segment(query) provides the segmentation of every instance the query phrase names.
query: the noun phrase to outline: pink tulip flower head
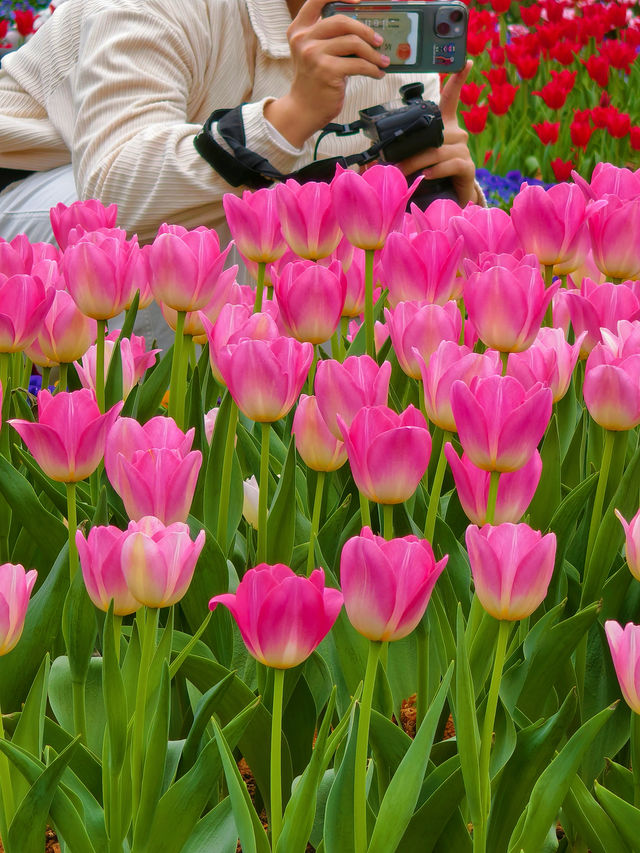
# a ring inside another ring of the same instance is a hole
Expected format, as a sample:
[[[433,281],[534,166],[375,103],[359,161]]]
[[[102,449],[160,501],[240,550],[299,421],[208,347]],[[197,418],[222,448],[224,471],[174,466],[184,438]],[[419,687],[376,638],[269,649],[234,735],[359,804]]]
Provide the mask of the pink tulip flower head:
[[[200,530],[195,541],[191,540],[188,525],[178,522],[165,526],[158,518],[147,516],[137,521],[130,521],[122,547],[121,564],[127,585],[132,595],[145,606],[156,608],[166,607],[176,603],[183,597],[189,586],[199,557],[205,542],[205,530]]]
[[[632,574],[636,579],[640,580],[640,508],[630,522],[626,521],[620,512],[616,508],[615,513],[624,528],[625,536],[625,553],[628,565]]]
[[[176,311],[191,312],[201,310],[212,300],[221,281],[223,292],[219,295],[221,307],[224,302],[224,288],[229,286],[228,278],[222,277],[224,264],[231,247],[221,250],[218,236],[215,230],[202,227],[189,231],[175,227],[161,226],[149,252],[150,286],[155,299]]]
[[[622,199],[629,200],[640,197],[640,169],[633,171],[627,168],[614,166],[612,163],[600,162],[595,165],[589,184],[577,172],[573,172],[572,176],[576,183],[582,190],[587,200],[595,200],[600,199],[610,194],[615,195]]]
[[[618,325],[619,334],[615,335],[605,329],[601,330],[603,341],[595,346],[587,359],[583,389],[583,396],[589,413],[595,422],[607,429],[617,431],[632,429],[640,423],[640,321],[625,324],[623,320]]]
[[[242,255],[252,261],[259,263],[274,263],[287,251],[287,245],[282,233],[278,214],[277,195],[275,188],[253,191],[244,191],[241,198],[229,193],[223,197],[223,205],[228,224],[235,244]]]
[[[349,427],[358,411],[365,406],[387,405],[391,365],[387,360],[380,366],[369,356],[348,356],[343,363],[330,359],[319,361],[317,368],[314,387],[319,410],[330,431],[339,441],[343,438],[337,419],[339,413],[344,424]]]
[[[234,617],[248,651],[257,660],[265,665],[278,669],[286,669],[296,666],[307,659],[332,628],[343,604],[343,597],[340,591],[326,587],[323,569],[315,569],[308,578],[297,575],[287,566],[282,564],[270,565],[262,563],[245,573],[235,593],[213,596],[208,605],[213,610],[219,604],[226,606]]]
[[[426,363],[443,340],[458,342],[461,333],[462,318],[456,302],[452,300],[442,305],[433,304],[426,302],[399,302],[393,311],[385,309],[385,316],[393,348],[401,368],[409,376],[415,379],[421,379],[421,365],[414,353],[415,349]]]
[[[439,198],[431,202],[424,211],[414,203],[410,203],[410,216],[413,221],[413,230],[416,234],[422,231],[448,231],[451,227],[450,223],[454,216],[459,216],[463,213],[459,204],[451,199]]]
[[[347,452],[343,442],[335,438],[328,428],[319,410],[315,397],[302,394],[299,401],[293,421],[292,432],[295,436],[297,450],[305,464],[313,470],[326,472],[337,470],[346,462]]]
[[[570,262],[571,269],[576,269],[582,262],[589,248],[587,224],[586,200],[582,191],[574,184],[562,182],[546,190],[542,187],[524,183],[515,197],[511,211],[511,218],[520,243],[527,253],[535,254],[540,264],[548,266]]]
[[[122,546],[128,534],[113,526],[97,526],[91,528],[86,539],[79,529],[76,533],[76,543],[85,585],[90,599],[98,609],[108,612],[110,601],[114,602],[114,614],[118,616],[128,615],[138,610],[142,604],[131,593],[126,583],[121,564]]]
[[[37,396],[38,422],[16,419],[9,421],[19,434],[42,469],[52,480],[68,483],[84,480],[95,470],[104,456],[106,439],[122,407],[122,402],[116,404],[104,414],[100,414],[94,393],[86,388],[70,392],[59,392],[54,396],[47,390],[40,391]]]
[[[240,288],[236,283],[238,268],[236,264],[228,269],[221,272],[211,299],[200,311],[187,311],[184,321],[183,333],[193,338],[195,343],[206,343],[206,330],[204,325],[203,314],[210,322],[214,324],[225,304],[238,304],[242,298],[238,292]],[[160,303],[161,312],[169,327],[175,332],[177,328],[178,312],[164,303]]]
[[[491,375],[487,377],[473,379],[470,385],[458,380],[451,387],[451,407],[463,449],[474,464],[483,470],[505,472],[520,469],[529,461],[542,437],[550,420],[552,408],[552,391],[540,384],[526,391],[518,381],[510,376]]]
[[[421,375],[424,389],[425,409],[429,420],[445,431],[456,433],[457,429],[451,404],[451,388],[454,382],[461,381],[468,385],[475,377],[500,374],[502,369],[499,355],[495,350],[482,354],[475,353],[467,346],[459,345],[454,341],[442,341],[426,363],[415,348],[413,355],[420,365]]]
[[[191,450],[194,434],[194,428],[183,434],[172,418],[158,416],[141,425],[134,418],[119,418],[108,436],[105,457],[105,469],[110,482],[122,499],[129,517],[135,521],[152,514],[165,524],[187,521],[202,461],[202,453],[198,450]]]
[[[53,288],[46,288],[39,278],[21,274],[8,277],[0,273],[0,353],[10,353],[22,351],[33,342],[54,298]]]
[[[480,338],[487,346],[503,352],[519,352],[528,348],[533,342],[539,330],[547,308],[559,285],[555,283],[546,289],[535,255],[525,255],[522,260],[514,263],[512,259],[508,265],[502,263],[503,256],[492,256],[481,262],[481,268],[470,274],[464,288],[464,300],[470,318]]]
[[[401,225],[404,212],[408,201],[421,179],[421,175],[409,188],[404,174],[395,166],[377,164],[361,173],[339,167],[330,185],[335,213],[339,224],[344,234],[355,247],[367,250],[381,249],[391,231],[397,230]]]
[[[284,324],[288,331],[296,340],[319,344],[329,340],[338,327],[343,311],[346,295],[346,279],[341,270],[338,262],[334,261],[328,268],[309,261],[287,264],[274,280],[274,291]]]
[[[273,340],[281,335],[277,321],[272,312],[268,313],[264,312],[253,313],[253,303],[250,305],[243,302],[239,304],[228,304],[223,307],[215,323],[211,323],[206,317],[200,317],[206,332],[209,345],[210,364],[214,378],[221,384],[225,383],[219,368],[220,354],[224,347],[235,344],[246,338],[254,340]]]
[[[44,319],[37,338],[42,353],[53,363],[70,363],[82,357],[96,340],[97,325],[95,320],[86,316],[79,310],[71,296],[65,290],[55,290],[50,308]]]
[[[161,350],[155,349],[147,351],[144,337],[133,335],[129,338],[123,338],[119,344],[121,359],[123,400],[125,399],[142,378],[147,369],[155,363],[155,355]],[[76,362],[75,367],[82,386],[95,392],[96,386],[96,365],[97,353],[96,346],[92,346],[83,355],[81,363]],[[106,381],[119,334],[119,330],[115,330],[105,338],[104,349],[104,380]]]
[[[249,418],[257,422],[275,422],[288,413],[296,401],[308,374],[313,358],[313,345],[307,342],[302,343],[289,337],[278,337],[272,340],[260,340],[242,339],[236,344],[224,347],[217,356],[220,372],[231,395],[241,411]]]
[[[26,258],[24,253],[10,243],[2,239],[0,242],[0,270],[4,276],[9,277],[17,275],[33,274],[30,259]]]
[[[136,238],[128,242],[124,231],[112,230],[104,232],[95,231],[84,234],[78,242],[68,246],[64,253],[60,266],[68,290],[82,313],[97,320],[108,320],[118,315],[133,298],[137,269],[136,254],[140,251]]]
[[[545,598],[554,568],[556,549],[556,538],[554,532],[544,535],[523,523],[519,524],[504,523],[496,526],[485,525],[481,528],[471,524],[467,529],[465,537],[476,594],[484,609],[497,620],[515,621],[525,618],[533,613]]]
[[[583,332],[577,337],[573,345],[568,343],[562,330],[557,328],[541,327],[531,347],[523,352],[510,353],[508,359],[507,374],[516,377],[526,390],[539,382],[552,389],[554,403],[563,398],[569,388],[571,377],[579,356],[581,345],[587,333]]]
[[[619,320],[633,320],[640,316],[640,299],[629,285],[606,282],[599,284],[589,278],[584,278],[581,284],[580,290],[559,291],[558,295],[566,309],[576,337],[585,332],[581,346],[581,357],[586,358],[596,344],[602,341],[601,329],[606,328],[615,333]],[[554,306],[554,319],[562,313],[562,308]]]
[[[463,241],[461,237],[453,239],[442,231],[424,231],[410,237],[398,232],[390,234],[381,255],[381,265],[384,272],[384,282],[389,292],[389,304],[393,307],[403,301],[423,301],[443,305],[448,301],[461,296],[463,280],[457,276],[462,257]]]
[[[450,224],[454,234],[463,236],[464,241],[463,256],[471,260],[477,260],[482,252],[507,253],[512,253],[520,248],[520,243],[509,214],[497,207],[484,208],[476,205],[469,205],[462,210],[460,215],[452,217]]]
[[[515,471],[503,473],[499,478],[494,517],[494,524],[508,522],[515,523],[519,522],[530,504],[539,482],[542,470],[542,461],[537,449],[528,462],[521,468]],[[465,514],[472,523],[480,526],[486,524],[490,481],[490,473],[475,466],[465,454],[459,458],[451,443],[447,442],[444,451],[453,475],[457,494]]]
[[[69,243],[70,232],[80,226],[86,233],[103,228],[115,228],[118,210],[116,203],[105,206],[97,199],[90,199],[85,201],[77,201],[68,206],[60,203],[50,209],[50,220],[54,236],[60,248],[65,251]]]
[[[356,317],[360,315],[364,312],[365,300],[365,254],[363,250],[351,248],[353,253],[352,259],[347,268],[343,267],[343,272],[346,282],[346,291],[345,302],[343,308],[343,316],[350,317]]]
[[[640,196],[630,200],[625,200],[613,195],[608,195],[603,198],[606,203],[600,207],[601,202],[594,203],[588,222],[595,264],[608,279],[636,279],[640,277]]]
[[[302,185],[291,179],[276,187],[276,201],[282,232],[291,249],[300,257],[314,261],[329,256],[337,247],[342,235],[332,204],[331,190],[328,184],[321,182],[309,182]]]
[[[30,596],[37,578],[37,573],[34,569],[26,572],[23,566],[19,564],[6,563],[0,566],[0,656],[9,653],[17,644],[22,634]]]
[[[640,626],[629,622],[624,627],[614,620],[607,620],[604,626],[614,666],[622,694],[627,704],[635,714],[640,714]]]
[[[398,641],[412,632],[424,614],[436,582],[448,560],[448,554],[436,563],[429,541],[412,536],[388,540],[373,534],[369,527],[364,527],[360,535],[348,539],[342,550],[340,565],[340,580],[349,621],[358,632],[374,642]]]
[[[242,512],[245,519],[255,530],[258,530],[259,520],[259,485],[254,474],[251,477],[243,481],[243,508]]]
[[[338,413],[337,420],[342,432],[354,480],[359,490],[365,497],[378,503],[387,504],[401,503],[412,496],[427,468],[431,451],[431,439],[425,419],[421,412],[411,405],[399,415],[387,406],[363,407],[355,416],[349,428]]]

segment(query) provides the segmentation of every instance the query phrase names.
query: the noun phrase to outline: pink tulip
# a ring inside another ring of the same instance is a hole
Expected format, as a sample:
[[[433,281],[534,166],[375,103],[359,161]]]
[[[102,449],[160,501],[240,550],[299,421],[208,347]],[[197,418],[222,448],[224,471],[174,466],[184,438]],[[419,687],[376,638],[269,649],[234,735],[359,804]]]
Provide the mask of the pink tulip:
[[[161,226],[149,252],[150,286],[155,299],[176,311],[191,312],[203,309],[214,297],[221,281],[223,293],[219,294],[220,308],[224,303],[224,290],[230,283],[222,276],[224,264],[231,247],[221,251],[219,238],[216,231],[202,226],[190,231],[176,226]]]
[[[31,264],[26,261],[22,253],[8,242],[0,239],[0,269],[5,277],[11,277],[15,275],[24,275],[31,273]]]
[[[206,332],[209,345],[210,364],[214,378],[221,384],[225,383],[219,368],[220,354],[224,347],[234,344],[245,338],[256,340],[273,340],[281,335],[274,313],[279,316],[279,312],[271,302],[274,311],[253,313],[253,304],[240,303],[242,304],[228,304],[223,307],[215,323],[211,323],[206,317],[200,317]]]
[[[205,412],[203,417],[204,421],[205,436],[209,445],[210,445],[212,440],[218,413],[219,413],[219,406],[211,408],[208,412]]]
[[[241,198],[229,193],[223,197],[223,205],[227,220],[234,242],[241,254],[250,260],[259,263],[273,263],[285,253],[287,246],[282,233],[278,213],[276,188],[254,190],[254,192],[244,191]]]
[[[243,481],[243,516],[248,523],[256,530],[258,529],[259,517],[259,485],[254,474],[251,477]]]
[[[612,659],[622,694],[626,702],[634,713],[640,714],[640,626],[629,622],[624,627],[614,620],[606,620],[604,625]]]
[[[34,340],[54,298],[54,291],[50,288],[46,288],[40,279],[29,275],[14,275],[7,277],[0,273],[0,353],[10,353],[22,351]]]
[[[608,279],[635,279],[640,277],[640,196],[630,200],[625,200],[613,195],[604,196],[605,203],[602,207],[595,209],[600,202],[596,202],[588,220],[594,259],[596,265]]]
[[[187,521],[202,461],[202,453],[198,450],[191,451],[194,434],[193,428],[185,434],[177,426],[172,418],[158,416],[141,425],[134,418],[119,418],[108,436],[105,457],[105,468],[110,482],[123,501],[128,515],[132,520],[139,520],[144,516],[154,515],[165,524]]]
[[[507,374],[516,377],[526,390],[539,382],[552,389],[554,403],[563,398],[569,387],[573,371],[578,359],[582,342],[587,332],[579,334],[573,345],[569,344],[562,329],[542,327],[531,347],[523,352],[510,353],[508,359]]]
[[[417,233],[424,231],[448,231],[451,226],[451,221],[454,216],[459,216],[463,213],[459,204],[451,199],[436,199],[427,206],[426,210],[423,210],[413,203],[410,206],[410,216],[413,221],[413,230]]]
[[[278,669],[286,669],[296,666],[306,660],[328,633],[336,620],[343,603],[342,593],[336,589],[326,588],[323,569],[315,569],[308,579],[295,574],[289,567],[282,564],[270,565],[262,563],[245,573],[235,593],[213,596],[208,605],[213,610],[219,604],[226,606],[234,617],[248,651],[257,660],[265,665]]]
[[[23,351],[25,356],[29,359],[36,365],[43,368],[47,367],[50,368],[56,367],[58,363],[50,359],[44,354],[37,338]]]
[[[470,347],[459,345],[453,341],[441,341],[427,365],[416,350],[414,355],[420,365],[425,401],[425,410],[429,419],[440,428],[448,432],[456,432],[457,428],[451,405],[451,388],[454,382],[461,381],[468,385],[475,377],[500,374],[502,369],[499,354],[495,351],[479,354],[472,352]]]
[[[17,645],[23,630],[29,599],[37,578],[37,573],[34,569],[27,572],[21,564],[6,563],[0,566],[0,656],[8,653]]]
[[[307,261],[301,261],[296,263],[287,264],[274,280],[274,292],[286,329],[296,340],[319,344],[330,339],[338,327],[346,297],[346,280],[337,261],[333,262],[329,268]]]
[[[121,564],[122,546],[128,534],[114,526],[91,527],[86,540],[81,531],[77,530],[75,539],[86,589],[91,600],[98,609],[108,612],[110,601],[114,601],[114,614],[118,616],[128,615],[138,610],[142,604],[131,593],[126,583]]]
[[[202,342],[206,342],[206,331],[202,317],[203,314],[212,324],[216,321],[223,307],[227,304],[236,304],[242,300],[238,292],[240,288],[236,283],[238,265],[234,265],[221,273],[218,280],[211,300],[198,311],[187,311],[184,321],[183,333],[194,338],[194,342],[198,338],[203,338]],[[177,327],[178,312],[164,303],[159,303],[164,319],[174,332]]]
[[[487,346],[503,352],[519,352],[528,348],[533,342],[539,330],[547,308],[558,287],[558,282],[546,288],[538,264],[533,255],[525,255],[519,262],[511,255],[508,263],[503,255],[484,257],[478,270],[470,274],[464,288],[464,300],[470,318],[481,340]]]
[[[55,239],[62,250],[67,248],[70,232],[80,226],[87,232],[95,231],[101,228],[111,228],[115,227],[118,209],[116,204],[111,204],[106,207],[97,199],[75,202],[68,206],[60,203],[50,209],[50,220]]]
[[[374,342],[376,355],[378,355],[382,347],[389,337],[389,330],[387,325],[379,321],[375,321],[374,326]],[[351,344],[356,337],[362,325],[362,321],[353,319],[349,321],[346,339]]]
[[[554,568],[556,549],[556,537],[554,533],[544,535],[525,524],[504,523],[496,526],[485,525],[481,528],[471,524],[467,529],[465,537],[476,594],[484,609],[496,619],[510,621],[520,620],[532,614],[545,598]]]
[[[122,407],[122,402],[116,404],[104,414],[100,414],[94,393],[86,388],[70,392],[59,392],[54,396],[47,390],[40,391],[37,396],[38,422],[16,419],[9,421],[19,434],[42,469],[51,479],[66,483],[84,480],[95,470],[104,456],[106,439]]]
[[[291,179],[276,187],[276,201],[282,232],[291,249],[301,258],[316,260],[329,256],[337,247],[342,235],[332,204],[330,186],[321,182],[309,182],[302,185]]]
[[[334,471],[341,467],[347,459],[347,453],[343,442],[335,438],[328,428],[320,413],[315,397],[302,394],[299,401],[293,421],[292,432],[295,436],[297,450],[305,464],[310,468],[316,471]]]
[[[602,328],[602,343],[596,345],[587,359],[583,389],[584,400],[590,415],[600,425],[607,429],[616,431],[632,429],[640,423],[640,321],[627,325],[622,321],[618,325],[619,332],[617,336]]]
[[[140,250],[135,238],[129,243],[124,232],[105,232],[95,231],[86,234],[78,241],[65,250],[60,266],[69,292],[82,313],[97,320],[111,319],[121,313],[133,297],[137,266],[136,255]]]
[[[463,242],[462,238],[450,238],[444,231],[425,231],[410,237],[398,232],[390,235],[381,254],[381,264],[384,271],[383,281],[389,292],[389,302],[392,307],[403,301],[423,301],[444,305],[448,300],[458,298],[462,292],[462,280],[457,277],[458,268],[461,262]]]
[[[514,471],[522,467],[529,461],[542,437],[550,420],[552,407],[552,390],[540,385],[526,391],[518,381],[510,376],[491,375],[487,377],[473,379],[470,386],[461,381],[455,381],[451,387],[451,406],[463,450],[477,467],[489,471]]]
[[[517,523],[522,518],[533,497],[539,482],[542,470],[542,461],[537,449],[526,464],[516,471],[503,473],[499,478],[497,496],[494,515],[494,524],[500,524],[506,522]],[[465,453],[459,458],[450,442],[446,443],[444,451],[453,475],[457,494],[465,514],[471,522],[480,526],[486,524],[490,481],[490,473],[479,468],[473,464]]]
[[[364,527],[360,535],[348,539],[341,552],[340,579],[348,618],[355,629],[370,640],[382,642],[399,640],[412,632],[424,614],[436,582],[448,560],[448,554],[436,563],[431,546],[428,541],[412,535],[387,541],[382,537],[374,535],[369,527]]]
[[[427,468],[431,451],[431,439],[424,416],[411,405],[399,415],[385,405],[363,407],[355,416],[349,427],[338,413],[337,420],[342,432],[354,480],[359,491],[368,499],[383,504],[394,504],[403,502],[412,496]]]
[[[155,355],[161,350],[157,349],[147,351],[144,337],[132,335],[131,338],[123,338],[120,343],[123,399],[126,399],[133,388],[142,378],[147,369],[155,363]],[[83,356],[81,363],[76,362],[75,367],[82,386],[96,391],[96,364],[97,352],[95,344],[87,350]],[[115,330],[105,338],[104,349],[104,378],[106,382],[119,331]]]
[[[287,414],[296,401],[304,383],[313,359],[313,345],[307,342],[301,343],[291,338],[279,337],[272,340],[261,340],[241,339],[238,343],[224,347],[218,354],[218,365],[224,381],[239,409],[251,420],[259,422],[274,422]]]
[[[542,187],[524,183],[515,197],[511,211],[511,219],[520,243],[526,252],[534,254],[540,263],[549,266],[570,262],[572,270],[580,266],[589,248],[587,225],[586,201],[583,192],[574,184],[563,182],[546,189]]]
[[[70,363],[82,357],[96,340],[97,325],[95,320],[84,315],[78,308],[69,293],[64,290],[55,290],[50,308],[43,321],[37,339],[42,352],[53,364]]]
[[[145,606],[156,608],[167,607],[179,601],[186,593],[199,557],[205,543],[205,530],[200,530],[195,541],[191,540],[188,525],[178,522],[165,526],[158,518],[147,516],[129,523],[122,547],[121,566],[127,585],[132,595]]]
[[[460,336],[462,321],[461,314],[456,302],[452,300],[443,305],[431,304],[427,302],[400,302],[392,312],[385,308],[385,316],[393,348],[401,368],[410,378],[421,379],[421,368],[419,360],[414,354],[415,349],[426,363],[443,339],[457,342]]]
[[[580,290],[559,291],[556,298],[560,304],[554,305],[554,322],[557,326],[556,317],[560,323],[564,305],[576,337],[585,332],[581,345],[581,356],[586,358],[596,344],[602,340],[600,329],[605,328],[615,332],[619,321],[635,319],[640,316],[640,300],[629,286],[622,284],[613,284],[609,282],[598,284],[589,278],[584,278],[581,284]]]
[[[461,211],[460,215],[452,217],[450,225],[455,235],[460,235],[464,238],[463,256],[472,260],[476,260],[482,252],[507,253],[512,253],[521,246],[509,214],[497,207],[484,208],[476,205],[469,205]]]
[[[589,184],[577,172],[571,173],[575,181],[582,190],[588,200],[597,200],[609,194],[615,195],[622,199],[629,200],[640,197],[640,169],[633,171],[627,168],[614,166],[612,163],[600,162],[595,165]]]
[[[364,406],[387,405],[391,364],[386,361],[380,366],[369,356],[350,356],[342,363],[332,359],[320,361],[317,366],[314,386],[318,407],[323,418],[329,429],[336,438],[342,440],[342,434],[336,418],[339,413],[346,426],[350,426],[357,412]]]
[[[378,164],[361,173],[339,167],[330,185],[334,207],[338,222],[348,240],[356,247],[368,250],[381,249],[391,231],[400,228],[404,211],[409,200],[421,178],[408,187],[405,177],[398,167]]]
[[[626,521],[620,512],[616,508],[615,513],[624,528],[625,536],[625,553],[628,565],[632,574],[636,579],[640,580],[640,508],[630,522]]]
[[[353,255],[347,269],[343,266],[343,272],[346,282],[346,293],[345,302],[343,308],[343,316],[350,317],[356,317],[364,312],[365,300],[365,254],[363,250],[352,248]],[[374,295],[374,303],[376,299]]]

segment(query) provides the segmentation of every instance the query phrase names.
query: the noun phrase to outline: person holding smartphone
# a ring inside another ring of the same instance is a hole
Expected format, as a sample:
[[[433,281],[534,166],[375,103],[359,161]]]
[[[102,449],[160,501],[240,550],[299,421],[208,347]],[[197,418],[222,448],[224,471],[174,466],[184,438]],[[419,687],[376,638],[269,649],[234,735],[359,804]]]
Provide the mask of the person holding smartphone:
[[[93,197],[119,204],[119,223],[143,241],[151,240],[162,221],[216,227],[224,240],[226,229],[221,199],[232,188],[196,153],[193,139],[213,109],[241,105],[247,144],[286,174],[311,161],[317,132],[330,120],[349,122],[357,117],[358,109],[397,99],[399,85],[421,78],[427,99],[439,100],[438,75],[384,74],[388,60],[376,49],[379,39],[371,28],[344,15],[322,19],[323,0],[67,0],[26,45],[4,59],[0,71],[0,169],[34,171],[0,193],[0,234],[7,239],[22,231],[37,239],[49,239],[48,209],[59,201]],[[424,168],[429,177],[452,177],[460,203],[481,200],[464,132],[458,124],[456,114],[459,91],[469,69],[448,79],[440,100],[445,126],[445,143],[399,165],[408,174]],[[324,157],[353,153],[368,146],[357,137],[323,139],[317,156]]]

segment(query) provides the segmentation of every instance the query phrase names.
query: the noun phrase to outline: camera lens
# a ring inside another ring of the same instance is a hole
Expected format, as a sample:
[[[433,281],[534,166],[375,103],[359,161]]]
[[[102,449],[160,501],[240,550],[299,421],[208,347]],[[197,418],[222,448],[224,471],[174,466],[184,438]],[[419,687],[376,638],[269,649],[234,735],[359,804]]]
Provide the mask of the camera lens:
[[[457,23],[461,21],[463,17],[463,14],[461,10],[457,9],[458,10],[453,10],[450,14],[450,19],[453,23]]]
[[[440,36],[444,36],[448,35],[451,29],[449,23],[444,21],[439,23],[438,23],[436,28],[437,32]]]

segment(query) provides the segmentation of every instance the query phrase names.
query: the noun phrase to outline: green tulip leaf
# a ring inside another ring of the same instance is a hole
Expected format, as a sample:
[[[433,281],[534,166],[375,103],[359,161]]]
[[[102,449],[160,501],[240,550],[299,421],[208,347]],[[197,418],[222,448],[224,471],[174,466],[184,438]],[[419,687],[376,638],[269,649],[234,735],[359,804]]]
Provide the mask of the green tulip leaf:
[[[182,849],[181,853],[230,853],[235,853],[237,846],[238,835],[230,797],[226,798],[204,816],[197,824],[187,842]]]
[[[640,833],[640,809],[626,802],[596,781],[595,786],[595,794],[606,813],[628,846],[633,851],[637,850]],[[610,850],[617,849],[619,848],[610,848]]]
[[[631,853],[630,849],[624,841],[614,823],[588,790],[580,776],[576,774],[563,803],[563,811],[569,819],[573,828],[588,845],[591,853],[610,853],[614,851],[618,853]]]

